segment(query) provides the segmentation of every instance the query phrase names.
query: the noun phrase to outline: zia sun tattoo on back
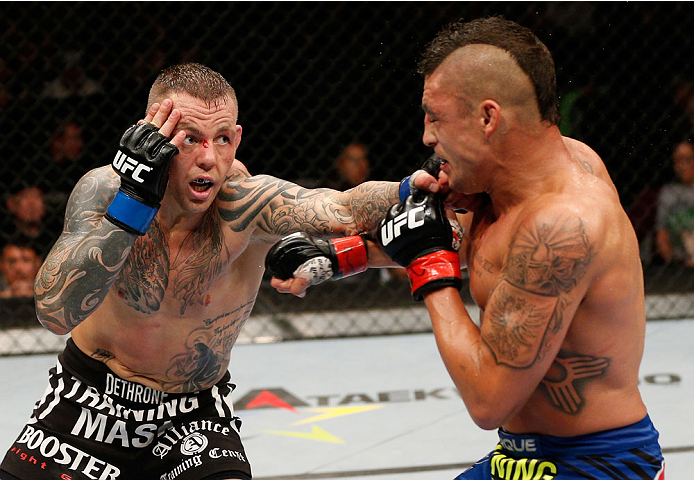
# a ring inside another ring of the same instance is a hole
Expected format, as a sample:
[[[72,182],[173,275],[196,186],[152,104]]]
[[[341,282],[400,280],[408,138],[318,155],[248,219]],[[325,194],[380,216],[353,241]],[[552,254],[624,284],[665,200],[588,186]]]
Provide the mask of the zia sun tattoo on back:
[[[497,363],[520,369],[529,368],[538,360],[543,358],[552,341],[565,322],[564,311],[575,287],[584,276],[595,254],[594,248],[586,233],[584,225],[580,218],[558,218],[553,222],[520,227],[512,239],[507,262],[498,283],[491,292],[483,338],[493,353]],[[560,351],[542,382],[545,387],[552,405],[568,414],[576,414],[585,402],[578,389],[585,379],[604,374],[609,365],[609,359]]]

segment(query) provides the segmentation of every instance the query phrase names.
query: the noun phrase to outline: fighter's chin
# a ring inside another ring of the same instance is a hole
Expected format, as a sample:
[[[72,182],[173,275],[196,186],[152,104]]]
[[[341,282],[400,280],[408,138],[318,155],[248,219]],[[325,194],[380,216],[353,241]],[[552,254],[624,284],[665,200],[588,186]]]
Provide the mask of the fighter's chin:
[[[185,209],[188,213],[195,214],[203,213],[209,209],[212,202],[196,202],[188,201],[185,205]]]
[[[214,201],[214,195],[209,195],[204,197],[196,196],[186,195],[180,199],[178,203],[183,210],[191,214],[203,213],[208,210]]]

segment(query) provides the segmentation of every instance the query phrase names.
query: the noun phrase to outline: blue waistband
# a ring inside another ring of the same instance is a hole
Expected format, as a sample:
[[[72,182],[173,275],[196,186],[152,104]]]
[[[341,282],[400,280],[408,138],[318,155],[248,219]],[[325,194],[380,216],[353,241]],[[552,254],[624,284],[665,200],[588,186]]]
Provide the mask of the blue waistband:
[[[528,457],[540,457],[565,456],[569,451],[572,456],[624,451],[644,446],[658,441],[659,434],[651,422],[650,418],[647,414],[641,421],[628,426],[572,437],[558,437],[546,435],[522,434],[511,434],[499,428],[499,442],[505,452],[512,455],[522,455]]]

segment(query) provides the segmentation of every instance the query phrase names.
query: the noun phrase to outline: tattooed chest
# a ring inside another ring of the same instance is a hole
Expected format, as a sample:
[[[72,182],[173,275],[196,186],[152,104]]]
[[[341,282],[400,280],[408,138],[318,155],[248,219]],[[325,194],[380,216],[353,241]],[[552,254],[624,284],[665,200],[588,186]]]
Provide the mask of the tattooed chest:
[[[132,308],[145,314],[159,311],[165,299],[174,301],[182,316],[189,307],[196,305],[206,306],[210,301],[210,290],[228,266],[231,260],[230,252],[220,237],[190,233],[180,245],[173,249],[162,235],[158,235],[156,229],[150,229],[147,235],[138,239],[115,282],[114,287],[118,296]]]

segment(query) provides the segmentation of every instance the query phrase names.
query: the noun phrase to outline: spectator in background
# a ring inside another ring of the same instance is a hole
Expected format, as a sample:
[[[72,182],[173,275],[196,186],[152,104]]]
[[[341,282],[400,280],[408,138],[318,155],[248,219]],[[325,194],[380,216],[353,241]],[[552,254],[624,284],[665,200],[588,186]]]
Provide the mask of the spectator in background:
[[[352,188],[362,183],[368,179],[370,175],[370,161],[368,155],[368,147],[360,143],[351,143],[344,148],[335,160],[334,165],[334,174],[323,186],[337,190],[342,191]]]
[[[19,184],[6,199],[6,208],[8,213],[3,222],[2,231],[11,236],[20,236],[25,239],[23,245],[31,245],[42,256],[46,255],[59,234],[53,227],[46,224],[47,209],[43,191],[38,186],[27,184]]]
[[[677,77],[674,82],[674,94],[675,110],[676,114],[674,116],[675,128],[685,129],[687,132],[691,132],[694,127],[694,81],[689,78],[683,77]]]
[[[682,263],[690,267],[694,266],[694,144],[688,140],[676,145],[673,154],[673,166],[679,182],[666,185],[662,188],[658,196],[656,218],[656,250],[658,254],[665,262]]]
[[[82,127],[75,120],[69,120],[59,126],[52,139],[50,146],[50,153],[54,162],[59,165],[64,165],[77,161],[81,158],[84,145],[82,134]]]
[[[62,218],[67,200],[72,188],[82,175],[88,171],[94,166],[89,161],[89,157],[86,153],[84,125],[73,116],[68,115],[58,119],[54,125],[52,133],[44,146],[44,150],[40,153],[42,166],[38,171],[39,176],[38,181],[43,190],[50,218],[58,217]]]
[[[50,190],[56,190],[62,192],[63,205],[73,185],[87,171],[92,168],[91,164],[85,164],[85,151],[84,128],[76,119],[68,119],[60,122],[51,137],[49,146],[50,166],[47,171]]]
[[[369,151],[367,145],[360,143],[351,143],[344,147],[334,162],[334,171],[332,176],[325,182],[321,186],[341,191],[344,191],[354,187],[370,179],[371,165],[369,157]],[[378,278],[379,283],[386,283],[394,279],[407,280],[406,270],[398,268],[381,268],[377,269],[370,269],[359,276],[344,279],[342,283],[358,283],[370,278]]]
[[[82,64],[82,59],[83,53],[78,50],[69,50],[62,53],[62,68],[58,76],[46,84],[43,90],[43,97],[56,100],[66,100],[72,97],[88,97],[99,94],[103,94],[104,90],[100,83],[93,79],[88,77]]]
[[[33,283],[41,264],[41,257],[35,249],[17,238],[9,241],[3,246],[0,257],[0,298],[25,297],[33,297],[34,292],[33,287]]]

